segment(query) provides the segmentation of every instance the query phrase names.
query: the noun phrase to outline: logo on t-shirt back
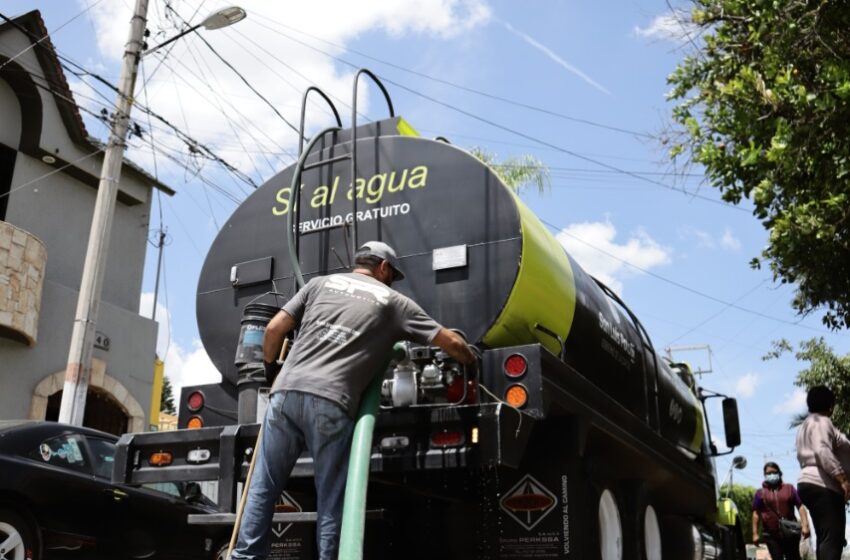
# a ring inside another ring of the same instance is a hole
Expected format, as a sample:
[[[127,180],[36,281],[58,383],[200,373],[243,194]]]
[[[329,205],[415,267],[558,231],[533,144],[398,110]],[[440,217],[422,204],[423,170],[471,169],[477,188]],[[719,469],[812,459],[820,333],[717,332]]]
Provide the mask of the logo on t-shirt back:
[[[332,275],[327,277],[324,287],[337,293],[356,298],[374,302],[379,305],[385,305],[389,302],[390,290],[384,287],[375,285],[371,283],[340,275]],[[372,297],[364,297],[365,294]]]

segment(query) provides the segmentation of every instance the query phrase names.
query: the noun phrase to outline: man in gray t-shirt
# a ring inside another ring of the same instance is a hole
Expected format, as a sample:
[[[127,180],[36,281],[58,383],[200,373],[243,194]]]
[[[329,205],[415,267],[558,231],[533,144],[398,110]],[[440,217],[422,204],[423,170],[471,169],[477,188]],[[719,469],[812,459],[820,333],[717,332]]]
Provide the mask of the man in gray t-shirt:
[[[315,278],[306,284],[268,324],[264,340],[264,354],[267,377],[272,379],[281,367],[275,363],[286,335],[297,328],[297,337],[282,370],[274,380],[263,428],[263,434],[236,547],[231,558],[237,560],[266,558],[269,551],[269,534],[274,507],[300,454],[306,448],[313,457],[318,509],[317,537],[320,560],[336,560],[346,477],[354,420],[362,394],[387,358],[394,342],[405,340],[436,345],[461,362],[469,365],[476,359],[463,338],[435,322],[413,300],[389,288],[393,281],[404,278],[397,264],[394,250],[384,243],[373,241],[363,245],[355,255],[355,267],[352,272]]]

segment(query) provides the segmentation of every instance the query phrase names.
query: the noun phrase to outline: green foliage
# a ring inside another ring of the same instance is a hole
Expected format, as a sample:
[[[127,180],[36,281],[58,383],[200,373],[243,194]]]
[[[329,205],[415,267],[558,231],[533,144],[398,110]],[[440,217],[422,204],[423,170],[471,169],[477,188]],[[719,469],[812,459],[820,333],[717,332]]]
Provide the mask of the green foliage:
[[[672,113],[678,129],[672,140],[671,157],[681,154],[705,168],[707,182],[721,191],[723,199],[736,205],[747,198],[754,203],[754,214],[770,233],[768,245],[752,265],[758,268],[762,258],[768,262],[776,280],[797,285],[793,307],[802,314],[824,308],[823,322],[832,328],[850,327],[850,9],[844,0],[694,0],[693,21],[702,27],[698,49],[684,59],[667,80],[672,87],[667,97],[676,104]]]
[[[498,162],[497,156],[481,148],[473,147],[469,152],[475,157],[492,168],[495,173],[505,184],[509,188],[518,194],[527,186],[534,185],[540,193],[546,192],[550,186],[550,176],[548,167],[535,157],[531,155],[526,155],[510,157]]]
[[[738,515],[743,531],[743,535],[745,543],[752,544],[752,527],[751,523],[753,498],[757,489],[755,487],[744,485],[732,484],[730,497],[736,505],[738,509]],[[720,495],[725,498],[728,488],[728,484],[723,484],[720,489]]]
[[[850,353],[840,357],[822,338],[813,338],[800,343],[794,355],[797,360],[808,363],[808,367],[798,372],[795,384],[807,390],[816,385],[826,385],[833,391],[836,397],[835,410],[832,417],[833,422],[838,429],[845,433],[850,432]],[[781,339],[773,342],[773,348],[763,359],[768,360],[777,358],[786,353],[793,352],[793,347],[787,340]],[[792,421],[792,426],[797,425],[805,418],[805,413]]]
[[[163,378],[163,382],[161,392],[161,398],[160,411],[170,414],[176,414],[176,410],[174,402],[173,389],[170,380],[166,374]]]

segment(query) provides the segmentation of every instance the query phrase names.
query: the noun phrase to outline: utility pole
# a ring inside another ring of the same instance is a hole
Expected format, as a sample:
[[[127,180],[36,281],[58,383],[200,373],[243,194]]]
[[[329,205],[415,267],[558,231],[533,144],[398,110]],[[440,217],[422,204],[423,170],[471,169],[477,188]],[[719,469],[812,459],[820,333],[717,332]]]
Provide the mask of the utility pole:
[[[93,344],[114,212],[131,109],[133,104],[136,76],[143,46],[148,0],[136,0],[128,41],[125,48],[116,105],[117,109],[104,157],[89,237],[68,359],[59,416],[59,422],[82,426],[92,364]]]
[[[159,229],[158,244],[158,260],[155,285],[152,314],[152,320],[156,322],[157,305],[160,278],[160,274],[163,256],[163,249],[167,234],[167,230]],[[165,358],[163,355],[163,361]]]

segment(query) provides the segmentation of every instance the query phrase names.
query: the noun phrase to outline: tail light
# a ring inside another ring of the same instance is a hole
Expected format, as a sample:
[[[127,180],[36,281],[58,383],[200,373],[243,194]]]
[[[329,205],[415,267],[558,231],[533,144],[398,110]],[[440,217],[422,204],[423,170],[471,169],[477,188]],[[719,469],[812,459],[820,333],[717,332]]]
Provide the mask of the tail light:
[[[209,460],[211,456],[210,450],[198,448],[190,451],[187,455],[187,460],[188,462],[197,464],[205,462]]]
[[[199,416],[191,416],[187,423],[187,429],[198,429],[203,427],[203,419]]]
[[[516,408],[521,408],[528,402],[528,393],[525,387],[519,383],[509,386],[505,393],[505,401],[510,405]]]
[[[457,376],[447,388],[446,396],[449,403],[457,403],[463,398],[464,386],[464,378],[461,376]],[[477,399],[477,381],[473,379],[466,380],[466,397],[463,402],[466,404],[474,403]]]
[[[528,366],[526,358],[520,354],[511,354],[505,361],[503,366],[504,372],[508,377],[515,378],[519,378],[525,374]]]
[[[173,460],[172,454],[168,452],[156,452],[150,455],[149,461],[150,465],[155,466],[166,466],[171,464]]]
[[[432,434],[430,440],[432,447],[437,447],[444,448],[461,446],[465,441],[464,432],[457,430],[444,430]]]
[[[199,391],[194,391],[188,396],[187,401],[187,407],[191,412],[196,412],[202,408],[205,404],[205,400],[203,394]]]

